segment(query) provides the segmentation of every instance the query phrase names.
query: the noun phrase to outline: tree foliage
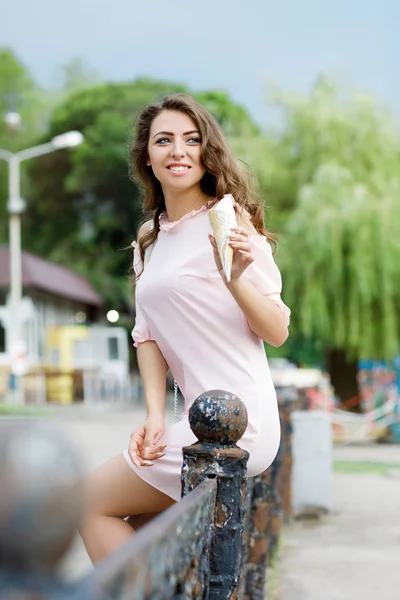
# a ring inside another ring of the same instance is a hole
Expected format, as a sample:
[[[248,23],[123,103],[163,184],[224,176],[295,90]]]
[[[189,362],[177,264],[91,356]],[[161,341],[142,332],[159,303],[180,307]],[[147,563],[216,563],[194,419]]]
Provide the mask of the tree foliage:
[[[22,147],[26,142],[31,140],[38,131],[37,112],[40,108],[40,91],[34,83],[28,71],[11,50],[7,49],[0,49],[0,146],[10,151],[15,151]],[[14,129],[9,126],[5,117],[10,112],[18,112],[21,116],[22,127]]]
[[[81,57],[74,57],[61,67],[60,72],[61,85],[60,86],[62,92],[70,93],[89,88],[99,84],[99,77],[96,71],[90,68]]]
[[[11,152],[15,152],[31,142],[38,135],[40,118],[43,108],[41,91],[35,85],[28,71],[11,50],[5,48],[0,50],[0,148]],[[6,163],[0,159],[0,241],[7,239],[7,201],[8,189],[7,185],[8,175],[8,168]],[[21,117],[21,126],[13,125],[8,122],[7,117],[8,113],[19,113]]]
[[[47,129],[49,118],[52,111],[65,95],[72,90],[83,86],[83,80],[90,85],[90,78],[94,79],[92,74],[79,59],[70,62],[62,68],[63,81],[61,90],[44,90],[37,85],[26,67],[18,58],[13,51],[4,47],[0,52],[0,147],[11,152],[16,152],[36,144]],[[6,162],[0,161],[0,244],[8,238],[7,227],[7,186],[8,174]],[[21,170],[21,185],[22,195],[29,195],[31,185],[28,170],[24,164]],[[11,113],[18,113],[21,121],[11,124],[7,116]],[[42,141],[48,141],[47,135]]]
[[[284,299],[292,309],[293,359],[304,347],[303,340],[309,340],[314,355],[323,347],[344,349],[351,357],[391,357],[399,351],[400,279],[400,212],[397,207],[400,191],[400,141],[397,121],[371,97],[320,78],[308,96],[276,91],[271,92],[271,104],[277,113],[276,126],[262,132],[244,108],[232,102],[227,94],[218,90],[193,94],[220,122],[244,169],[254,173],[260,191],[266,202],[268,228],[280,233],[277,261],[282,270],[284,282]],[[28,199],[28,208],[23,220],[24,247],[77,270],[89,278],[110,305],[123,310],[132,305],[130,287],[126,274],[132,256],[127,251],[141,217],[140,192],[128,177],[127,144],[134,120],[143,106],[171,93],[189,91],[185,85],[142,78],[130,83],[105,83],[93,85],[93,74],[77,59],[65,66],[63,91],[50,97],[38,89],[26,69],[9,50],[0,53],[0,111],[16,110],[22,114],[24,128],[13,134],[0,123],[0,146],[13,151],[28,145],[39,143],[72,129],[82,131],[86,143],[71,151],[58,151],[32,161],[28,179],[24,167],[23,195]],[[6,170],[0,165],[0,216],[5,215]],[[0,240],[7,232],[0,228]]]
[[[293,329],[303,335],[324,340],[326,346],[344,349],[351,357],[392,357],[399,351],[400,281],[400,213],[398,206],[400,195],[400,142],[398,124],[369,97],[355,92],[346,94],[325,80],[320,80],[309,98],[281,96],[278,100],[284,111],[286,125],[281,137],[276,140],[277,155],[281,161],[280,177],[275,181],[276,198],[281,198],[284,206],[291,209],[283,228],[283,241],[280,258],[285,284],[285,298],[293,310]]]
[[[248,139],[259,134],[259,128],[252,119],[245,108],[232,102],[228,95],[224,92],[216,90],[207,92],[195,93],[193,95],[218,121],[222,127],[227,138],[236,138],[240,136],[244,139]]]

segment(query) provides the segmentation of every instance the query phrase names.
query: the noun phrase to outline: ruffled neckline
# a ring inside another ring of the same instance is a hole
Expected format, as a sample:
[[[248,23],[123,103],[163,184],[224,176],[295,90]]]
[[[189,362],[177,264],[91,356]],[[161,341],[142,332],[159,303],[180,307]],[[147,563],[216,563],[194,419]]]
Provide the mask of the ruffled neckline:
[[[166,211],[163,212],[159,217],[160,230],[167,232],[186,220],[191,218],[200,213],[208,210],[211,205],[216,201],[214,200],[210,200],[204,205],[198,209],[194,209],[188,213],[186,213],[180,220],[170,222]]]

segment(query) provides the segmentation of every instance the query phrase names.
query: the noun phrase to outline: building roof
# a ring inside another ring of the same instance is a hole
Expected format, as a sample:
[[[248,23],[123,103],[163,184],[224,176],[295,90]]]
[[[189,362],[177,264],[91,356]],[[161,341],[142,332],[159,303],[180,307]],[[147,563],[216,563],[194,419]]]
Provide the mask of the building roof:
[[[22,252],[22,272],[23,288],[35,288],[60,297],[77,301],[93,306],[100,306],[104,303],[101,298],[86,279],[69,269],[34,255],[27,252]],[[0,288],[8,288],[10,283],[9,252],[8,247],[0,247]]]

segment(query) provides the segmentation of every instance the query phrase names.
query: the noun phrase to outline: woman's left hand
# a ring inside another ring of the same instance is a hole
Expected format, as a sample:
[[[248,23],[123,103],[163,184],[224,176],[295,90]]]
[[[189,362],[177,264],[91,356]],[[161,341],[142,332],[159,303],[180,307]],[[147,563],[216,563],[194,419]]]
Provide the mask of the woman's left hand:
[[[233,228],[230,236],[230,244],[233,250],[233,256],[231,272],[231,281],[239,279],[242,274],[254,260],[254,258],[249,241],[249,234],[247,230],[241,227]],[[227,283],[218,251],[214,236],[209,235],[210,242],[213,247],[215,263],[221,276],[226,284]]]

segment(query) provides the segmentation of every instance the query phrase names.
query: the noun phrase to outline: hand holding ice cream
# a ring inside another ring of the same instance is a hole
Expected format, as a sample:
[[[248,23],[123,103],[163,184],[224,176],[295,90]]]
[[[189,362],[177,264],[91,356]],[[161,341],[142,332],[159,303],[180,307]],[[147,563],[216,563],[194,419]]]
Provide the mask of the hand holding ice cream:
[[[243,272],[254,260],[249,242],[247,230],[242,227],[238,227],[235,211],[233,205],[234,201],[232,195],[225,195],[214,207],[209,210],[209,218],[213,229],[214,237],[210,236],[210,240],[214,248],[214,255],[218,269],[222,272],[227,283],[234,279],[238,279]]]

